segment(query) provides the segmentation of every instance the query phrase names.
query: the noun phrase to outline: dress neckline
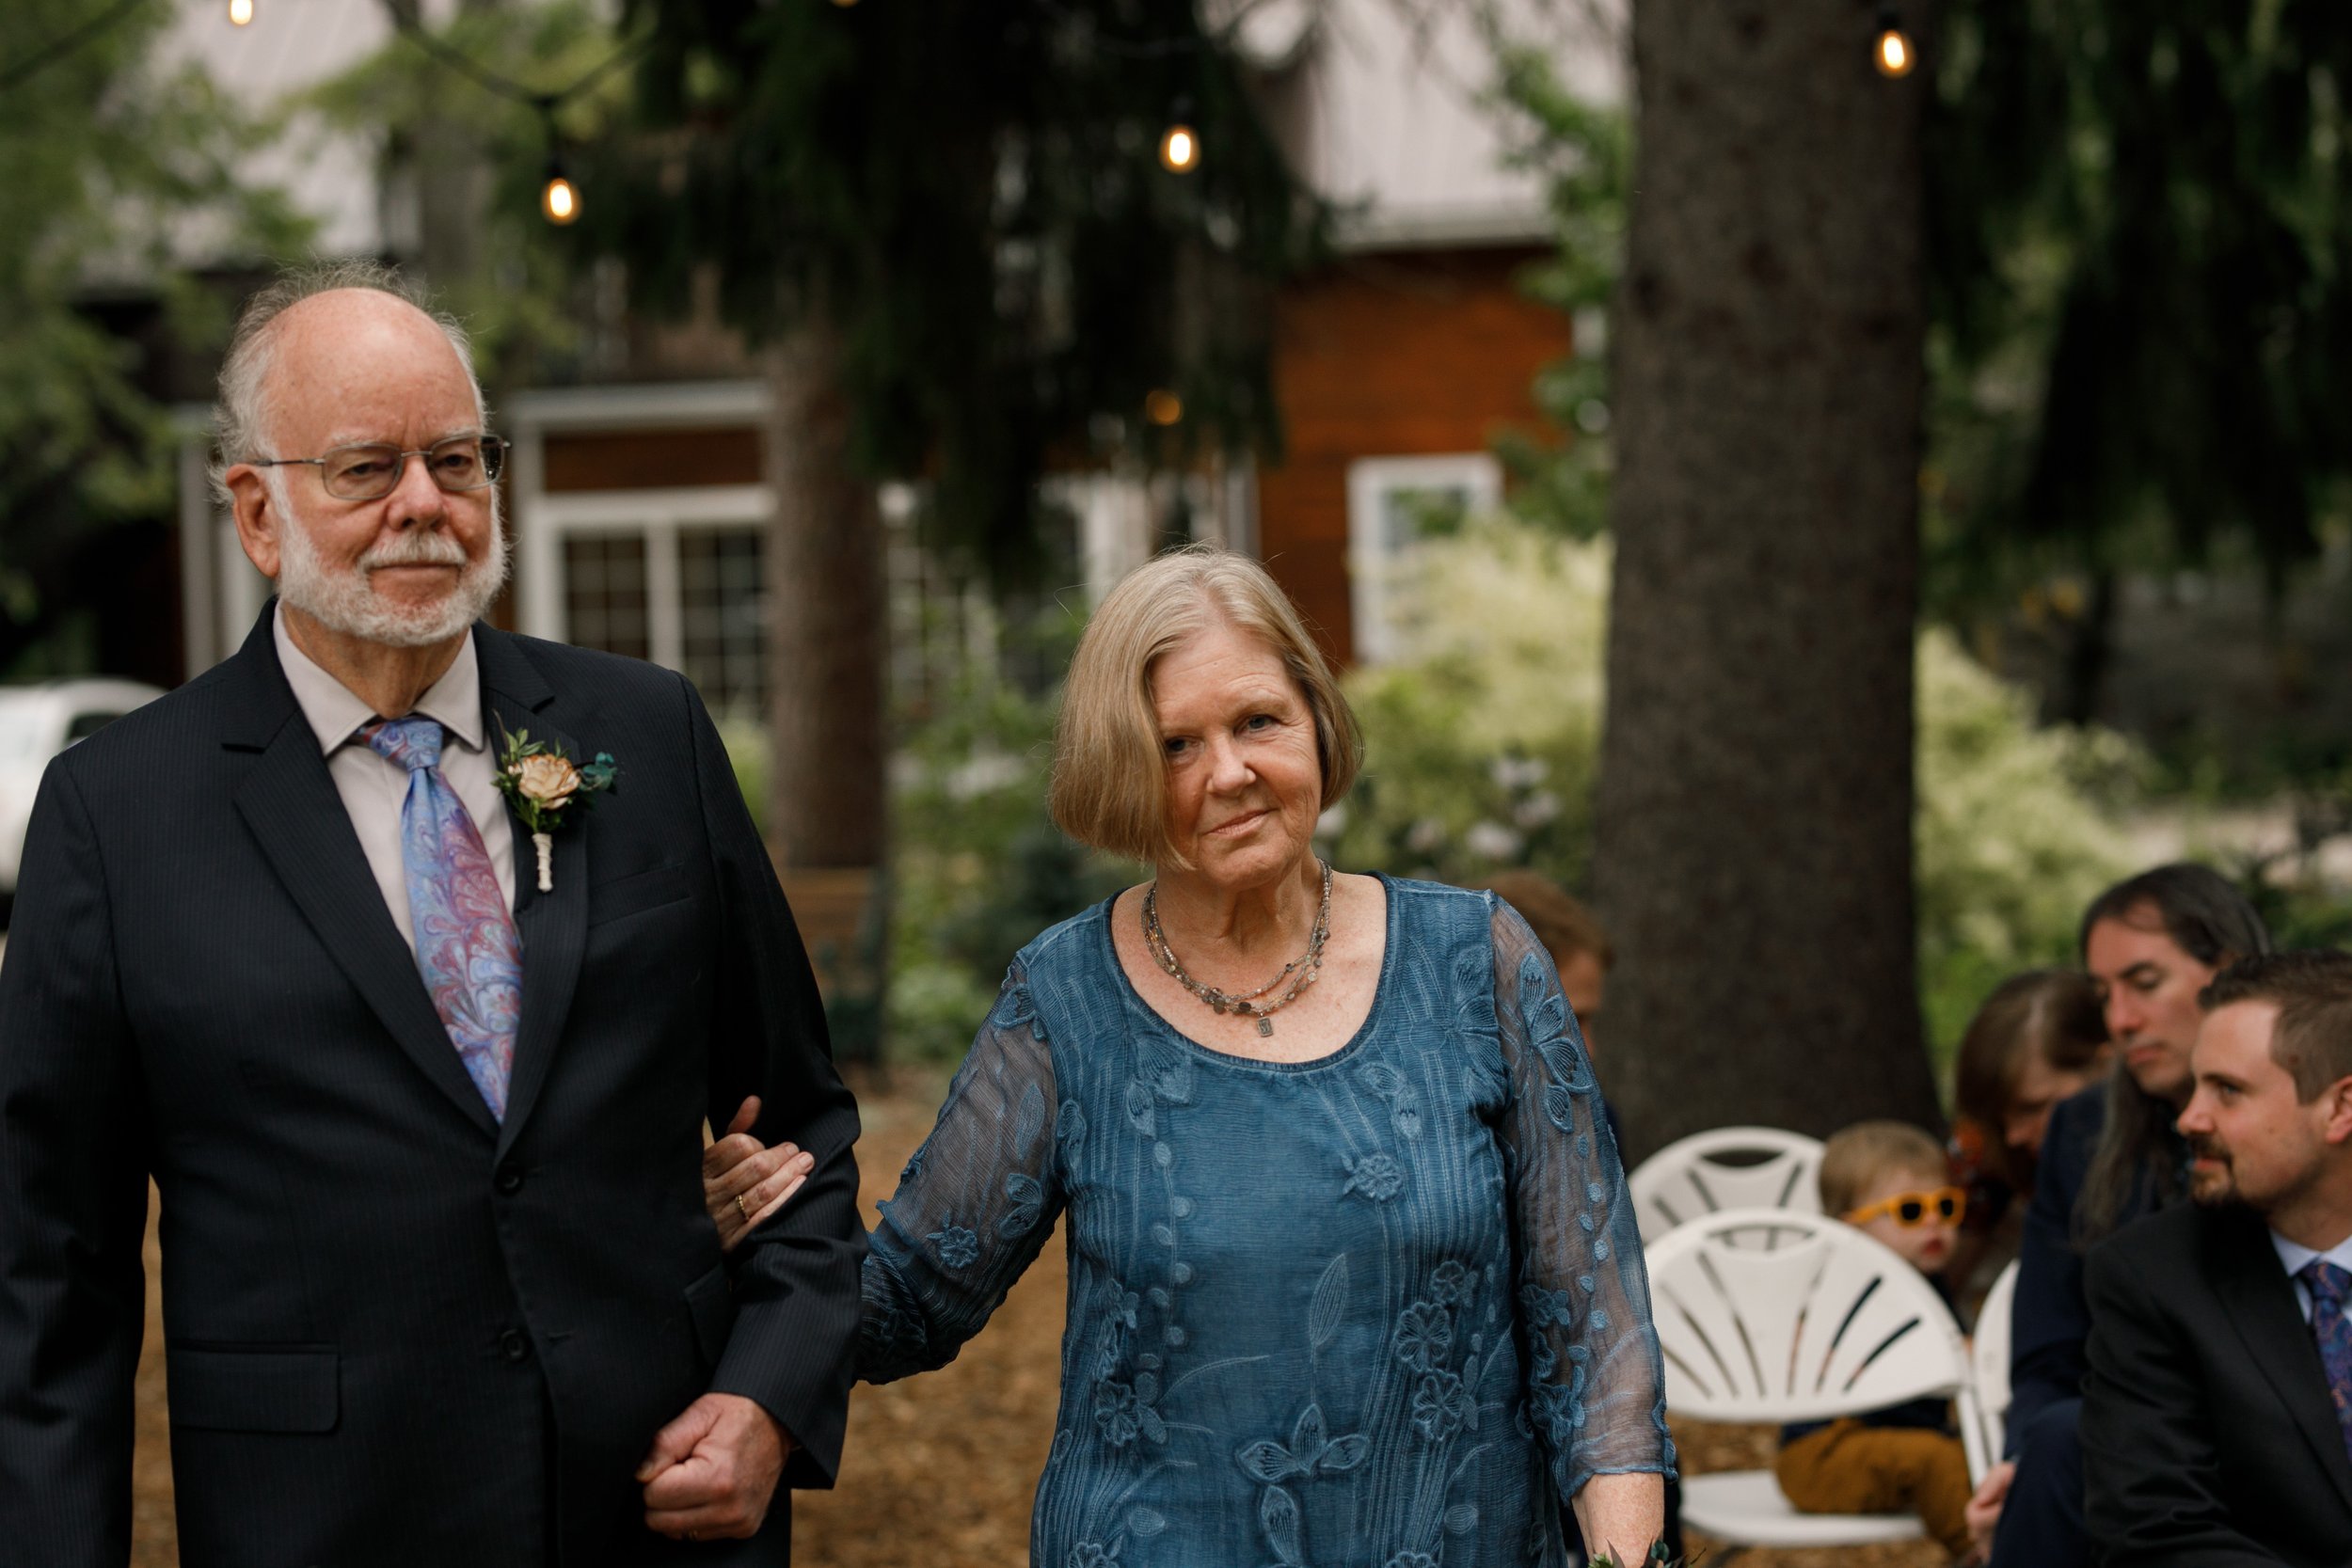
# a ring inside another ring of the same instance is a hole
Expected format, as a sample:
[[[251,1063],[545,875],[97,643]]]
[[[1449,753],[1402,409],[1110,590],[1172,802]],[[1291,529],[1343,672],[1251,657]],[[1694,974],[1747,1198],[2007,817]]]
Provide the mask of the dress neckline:
[[[1278,1062],[1242,1055],[1197,1041],[1141,995],[1120,959],[1112,921],[1120,895],[1114,895],[1101,905],[1100,938],[1103,956],[1119,985],[1125,1005],[1154,1029],[1199,1056],[1233,1069],[1288,1074],[1318,1070],[1340,1064],[1356,1053],[1378,1024],[1390,997],[1399,950],[1397,889],[1394,880],[1382,871],[1368,872],[1382,888],[1384,945],[1375,993],[1365,1017],[1352,1036],[1338,1048],[1322,1055],[1298,1061]]]

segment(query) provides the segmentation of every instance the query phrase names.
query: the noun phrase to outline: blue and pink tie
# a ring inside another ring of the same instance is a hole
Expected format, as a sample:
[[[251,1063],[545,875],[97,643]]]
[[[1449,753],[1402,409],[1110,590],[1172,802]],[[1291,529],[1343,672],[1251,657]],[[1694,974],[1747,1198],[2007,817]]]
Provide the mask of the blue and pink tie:
[[[2339,1424],[2346,1443],[2347,1456],[2352,1456],[2352,1314],[2346,1314],[2347,1296],[2352,1296],[2352,1272],[2323,1259],[2313,1259],[2297,1273],[2312,1300],[2311,1326],[2316,1340]]]
[[[416,955],[423,981],[462,1063],[496,1119],[503,1121],[520,1008],[521,974],[517,933],[478,829],[439,768],[445,736],[438,721],[415,715],[368,725],[360,733],[373,751],[408,770],[409,784],[402,813],[401,840]]]

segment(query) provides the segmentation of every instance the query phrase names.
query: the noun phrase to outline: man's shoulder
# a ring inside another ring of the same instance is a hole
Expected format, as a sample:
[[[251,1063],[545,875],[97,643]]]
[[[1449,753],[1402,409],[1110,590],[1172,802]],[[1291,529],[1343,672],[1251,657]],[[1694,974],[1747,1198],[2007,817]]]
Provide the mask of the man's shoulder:
[[[658,664],[620,655],[482,626],[475,633],[487,681],[494,686],[536,677],[560,696],[603,703],[680,705],[687,701],[688,684],[675,672]]]
[[[2131,1221],[2091,1249],[2087,1265],[2088,1276],[2102,1277],[2109,1284],[2169,1299],[2176,1298],[2191,1281],[2213,1278],[2217,1273],[2244,1266],[2249,1259],[2259,1264],[2270,1259],[2265,1223],[2250,1211],[2234,1206],[2214,1208],[2186,1202],[2172,1204]]]

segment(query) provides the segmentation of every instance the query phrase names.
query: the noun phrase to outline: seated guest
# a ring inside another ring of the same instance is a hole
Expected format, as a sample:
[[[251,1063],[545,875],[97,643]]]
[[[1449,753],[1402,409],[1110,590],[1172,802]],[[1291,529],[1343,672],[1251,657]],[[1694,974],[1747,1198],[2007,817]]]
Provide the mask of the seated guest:
[[[2097,1081],[2108,1063],[2108,1041],[2100,995],[2087,976],[2074,970],[2036,970],[2011,976],[1988,994],[1970,1022],[1959,1046],[1955,1076],[1956,1120],[1950,1147],[1954,1180],[1970,1195],[1960,1251],[1947,1273],[1963,1302],[1979,1303],[2002,1268],[2017,1256],[2024,1217],[2018,1199],[2031,1194],[2044,1135],[2055,1106]]]
[[[2190,1096],[2188,1058],[2201,1017],[2197,995],[2220,969],[2238,958],[2269,952],[2271,942],[2259,915],[2232,881],[2207,867],[2184,863],[2159,867],[2112,886],[2092,902],[2083,920],[2081,947],[2085,967],[2100,996],[2118,1064],[2105,1081],[2058,1104],[2049,1121],[2024,1232],[2012,1321],[2011,1402],[2007,1419],[2008,1462],[1992,1468],[1971,1505],[1972,1526],[1993,1534],[1990,1568],[2075,1568],[2091,1560],[2082,1515],[2082,1470],[2077,1433],[2090,1313],[2082,1284],[2083,1251],[2129,1221],[2184,1196],[2185,1150],[2171,1124]]]
[[[2030,1194],[2048,1125],[2058,1105],[2102,1078],[2110,1052],[2100,990],[2087,975],[2069,970],[2037,970],[2013,975],[1995,988],[1979,1006],[1963,1034],[1957,1057],[1955,1097],[1961,1116],[1990,1132],[1999,1152],[1994,1162],[2013,1191]]]
[[[1923,1399],[1850,1418],[1785,1428],[1774,1469],[1782,1490],[1795,1507],[1805,1513],[1918,1513],[1930,1534],[1958,1560],[1969,1554],[1973,1542],[1963,1514],[1972,1491],[1963,1444],[1949,1430],[1948,1401]],[[1952,1254],[1966,1198],[1947,1183],[1944,1148],[1931,1133],[1906,1123],[1874,1119],[1836,1133],[1825,1145],[1818,1179],[1823,1210],[1884,1243],[1943,1289],[1941,1271]]]
[[[2090,1532],[2109,1568],[2340,1568],[2352,1559],[2352,954],[2307,951],[2243,961],[2223,973],[2203,993],[2207,1013],[2194,1047],[2194,1092],[2178,1124],[2195,1157],[2188,1175],[2193,1201],[2131,1226],[2091,1254],[2086,1273],[2092,1320],[2081,1428]]]

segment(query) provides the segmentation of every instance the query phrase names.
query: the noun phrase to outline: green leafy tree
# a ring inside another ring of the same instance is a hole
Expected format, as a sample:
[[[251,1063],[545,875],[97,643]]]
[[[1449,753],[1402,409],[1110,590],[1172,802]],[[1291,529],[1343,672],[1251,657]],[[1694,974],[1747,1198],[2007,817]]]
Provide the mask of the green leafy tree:
[[[1038,478],[1056,460],[1172,465],[1275,438],[1263,339],[1270,285],[1311,254],[1320,224],[1255,115],[1224,40],[1204,30],[1190,0],[1130,0],[1089,7],[960,0],[843,7],[729,0],[631,0],[624,25],[650,30],[635,115],[585,158],[583,248],[623,258],[639,306],[682,315],[706,299],[760,349],[774,395],[767,467],[779,504],[765,562],[771,610],[771,840],[795,866],[874,866],[884,854],[882,592],[874,480],[921,479],[932,542],[1008,578],[1036,559]],[[1159,135],[1180,116],[1198,135],[1199,167],[1181,175],[1160,166]],[[1183,414],[1170,425],[1143,418],[1151,393],[1174,393]]]
[[[176,438],[155,392],[151,348],[200,348],[226,331],[220,302],[187,270],[191,250],[201,245],[207,262],[295,246],[307,230],[276,195],[239,183],[239,164],[270,127],[228,101],[195,69],[168,73],[153,63],[153,43],[171,19],[169,7],[134,7],[104,25],[87,0],[20,0],[0,9],[0,670],[53,670],[74,659],[57,645],[103,582],[119,572],[126,541],[171,514]],[[116,331],[101,303],[153,295],[165,305],[159,342],[146,346]],[[57,48],[87,27],[79,47]]]
[[[2219,549],[2257,563],[2274,584],[2318,549],[2320,518],[2341,501],[2352,454],[2352,9],[2331,0],[1948,0],[1931,64],[1938,87],[1925,132],[1935,395],[1928,520],[1931,594],[1947,611],[1983,612],[2013,604],[2022,586],[2069,573],[2067,677],[2055,707],[2069,718],[2092,713],[2106,666],[2118,574],[2128,567],[2205,562]]]

